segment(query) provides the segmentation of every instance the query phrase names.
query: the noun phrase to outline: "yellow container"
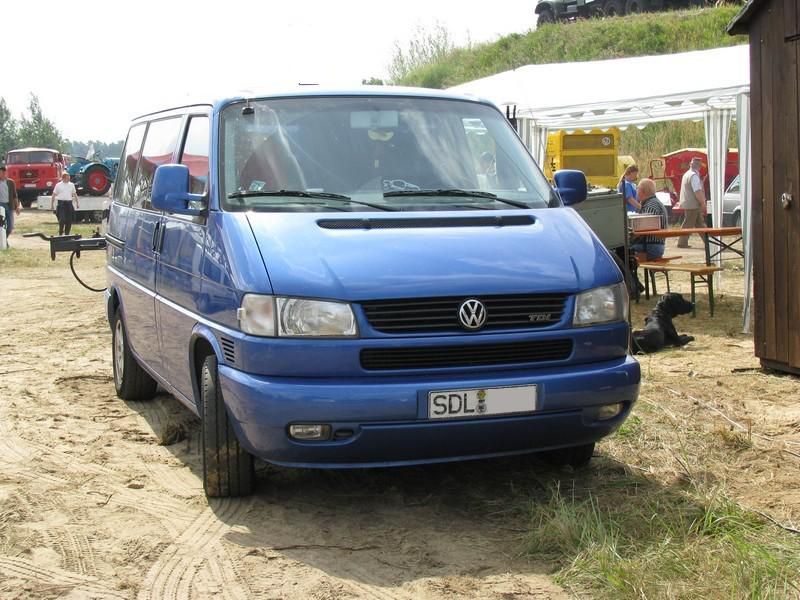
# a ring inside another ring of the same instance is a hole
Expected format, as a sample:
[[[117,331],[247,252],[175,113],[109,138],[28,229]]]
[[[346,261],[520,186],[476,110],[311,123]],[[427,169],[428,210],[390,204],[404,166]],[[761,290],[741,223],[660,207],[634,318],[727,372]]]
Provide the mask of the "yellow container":
[[[563,131],[551,132],[548,137],[547,156],[544,167],[545,175],[551,180],[555,171],[562,169],[573,169],[583,171],[591,185],[615,189],[626,166],[633,163],[632,157],[619,155],[620,132],[616,127],[605,130],[592,130],[587,133],[582,131],[570,133]]]

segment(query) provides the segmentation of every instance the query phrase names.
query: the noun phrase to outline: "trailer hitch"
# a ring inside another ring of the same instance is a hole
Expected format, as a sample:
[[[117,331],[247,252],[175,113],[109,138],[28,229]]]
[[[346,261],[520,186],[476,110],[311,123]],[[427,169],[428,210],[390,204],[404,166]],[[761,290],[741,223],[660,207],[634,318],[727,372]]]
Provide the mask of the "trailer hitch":
[[[23,237],[38,237],[45,241],[49,241],[51,260],[54,261],[58,252],[74,252],[79,259],[81,250],[104,250],[107,244],[106,239],[100,235],[99,231],[96,231],[91,238],[84,238],[80,235],[70,235],[48,236],[40,232],[30,233],[23,234]]]
[[[98,292],[103,292],[107,288],[94,288],[86,284],[77,274],[74,267],[74,258],[80,258],[80,251],[105,250],[107,245],[106,237],[101,236],[99,230],[95,230],[92,237],[85,238],[80,235],[70,235],[48,236],[40,232],[30,233],[23,234],[23,237],[38,237],[50,243],[50,250],[51,260],[55,261],[56,255],[60,252],[71,252],[69,263],[73,275],[82,286],[91,291]]]

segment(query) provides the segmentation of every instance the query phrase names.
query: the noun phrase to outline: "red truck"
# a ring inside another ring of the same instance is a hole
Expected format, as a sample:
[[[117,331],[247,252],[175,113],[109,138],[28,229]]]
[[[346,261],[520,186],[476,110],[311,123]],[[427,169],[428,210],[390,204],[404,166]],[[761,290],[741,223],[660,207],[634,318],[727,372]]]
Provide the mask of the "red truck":
[[[672,205],[671,212],[671,220],[677,220],[682,217],[683,211],[678,204],[682,177],[689,168],[689,164],[692,158],[699,157],[702,162],[700,176],[704,184],[707,199],[710,199],[708,177],[708,160],[706,148],[686,148],[663,155],[660,159],[651,160],[650,165],[650,178],[656,181],[660,191],[669,193]],[[725,190],[739,173],[738,149],[729,149],[726,159],[724,185]]]
[[[50,195],[66,168],[65,158],[63,154],[56,150],[44,148],[23,148],[8,151],[5,161],[8,177],[14,181],[16,185],[20,201],[25,208],[30,207],[36,200],[39,195]]]

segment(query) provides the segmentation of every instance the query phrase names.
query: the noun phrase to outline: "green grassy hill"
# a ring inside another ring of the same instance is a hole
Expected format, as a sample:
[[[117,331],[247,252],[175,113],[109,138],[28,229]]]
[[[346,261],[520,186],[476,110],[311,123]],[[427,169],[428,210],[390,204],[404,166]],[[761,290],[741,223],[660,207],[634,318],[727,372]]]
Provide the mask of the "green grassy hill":
[[[398,84],[437,88],[444,88],[528,64],[568,62],[690,51],[746,43],[746,36],[729,36],[724,29],[739,10],[740,6],[726,6],[717,8],[644,14],[615,18],[583,20],[577,22],[545,25],[534,31],[506,36],[495,42],[456,49],[443,59],[420,66],[399,80]],[[630,129],[624,132],[622,139],[622,152],[633,156],[643,168],[643,175],[648,174],[648,161],[664,153],[683,147],[704,145],[703,123],[665,123],[652,125],[643,130]],[[646,89],[648,79],[660,77],[658,73],[620,73],[620,84]],[[531,21],[535,17],[531,1]]]

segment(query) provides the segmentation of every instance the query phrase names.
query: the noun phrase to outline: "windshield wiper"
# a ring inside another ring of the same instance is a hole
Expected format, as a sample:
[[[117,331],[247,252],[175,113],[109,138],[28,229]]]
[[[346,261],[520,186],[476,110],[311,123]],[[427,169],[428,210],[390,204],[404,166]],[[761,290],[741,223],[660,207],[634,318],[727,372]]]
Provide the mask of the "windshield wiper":
[[[259,197],[283,196],[322,199],[332,199],[351,200],[348,196],[338,194],[322,192],[315,192],[299,190],[266,190],[262,191],[238,191],[230,193],[226,196],[230,199],[240,198]]]
[[[317,192],[298,190],[271,190],[267,191],[239,191],[228,194],[229,199],[260,197],[272,197],[283,196],[299,198],[321,199],[338,200],[347,203],[371,207],[383,211],[393,211],[398,209],[388,206],[354,200],[348,196],[340,194],[324,192]]]
[[[467,197],[484,198],[507,204],[514,207],[527,209],[531,208],[528,204],[518,201],[500,198],[495,194],[488,192],[470,190],[454,189],[423,189],[421,190],[402,190],[385,192],[383,197],[422,196],[459,197]]]

